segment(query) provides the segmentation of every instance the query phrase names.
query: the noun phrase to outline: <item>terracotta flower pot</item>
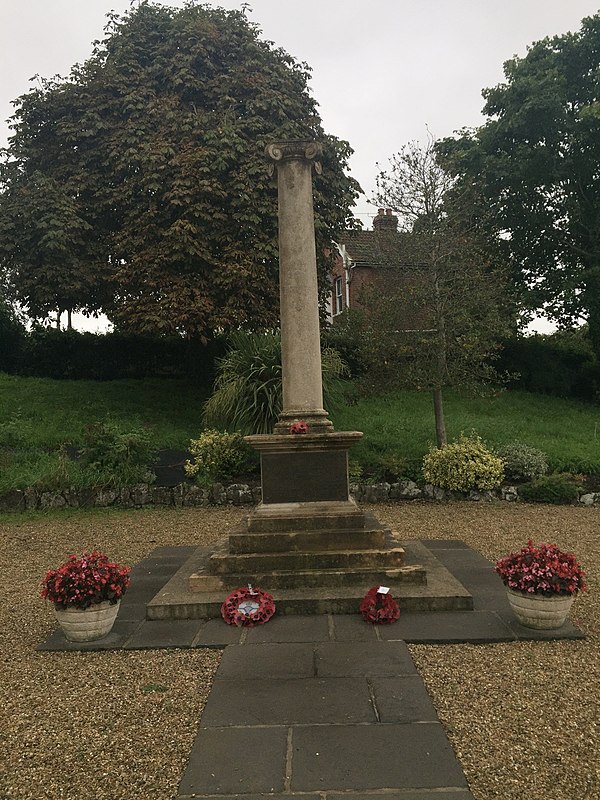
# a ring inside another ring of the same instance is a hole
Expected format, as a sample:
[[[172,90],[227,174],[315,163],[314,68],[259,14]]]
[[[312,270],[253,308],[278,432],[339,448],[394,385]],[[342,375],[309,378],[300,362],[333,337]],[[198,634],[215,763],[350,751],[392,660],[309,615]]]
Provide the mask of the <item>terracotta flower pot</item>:
[[[508,599],[512,609],[520,624],[526,627],[543,630],[550,630],[560,628],[565,622],[574,598],[573,594],[549,596],[538,594],[515,591],[507,588]]]
[[[94,641],[102,638],[110,633],[117,615],[120,603],[120,599],[117,603],[113,604],[107,601],[92,605],[86,609],[81,609],[74,607],[69,607],[65,609],[54,607],[55,616],[68,640],[72,642],[85,642]]]

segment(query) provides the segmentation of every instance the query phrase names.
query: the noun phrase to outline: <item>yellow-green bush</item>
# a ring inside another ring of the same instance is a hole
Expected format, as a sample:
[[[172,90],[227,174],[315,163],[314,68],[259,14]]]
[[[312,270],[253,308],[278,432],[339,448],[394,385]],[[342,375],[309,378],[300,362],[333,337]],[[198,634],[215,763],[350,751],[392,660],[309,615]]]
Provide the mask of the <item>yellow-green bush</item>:
[[[479,436],[466,436],[462,434],[459,440],[440,449],[432,448],[423,461],[423,476],[427,482],[439,487],[458,491],[481,490],[490,490],[500,485],[504,476],[503,461],[487,448]]]
[[[220,480],[226,481],[237,476],[247,468],[251,457],[251,450],[239,433],[220,432],[212,429],[207,429],[201,433],[198,439],[190,441],[190,450],[194,458],[193,462],[187,461],[185,465],[186,475],[195,477],[198,482],[205,483]]]

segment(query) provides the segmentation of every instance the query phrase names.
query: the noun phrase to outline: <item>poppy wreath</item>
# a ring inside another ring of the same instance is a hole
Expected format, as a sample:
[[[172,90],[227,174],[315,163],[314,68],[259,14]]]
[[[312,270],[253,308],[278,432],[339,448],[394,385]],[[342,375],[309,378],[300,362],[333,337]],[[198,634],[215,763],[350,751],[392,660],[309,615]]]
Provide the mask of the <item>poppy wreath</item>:
[[[290,424],[290,433],[295,435],[304,434],[308,433],[308,424],[304,421],[298,421]]]
[[[275,606],[272,595],[258,588],[246,587],[237,589],[230,593],[224,601],[221,607],[221,614],[225,622],[230,625],[252,627],[266,623],[275,613]],[[246,602],[258,603],[258,609],[250,611],[240,610],[240,605]]]
[[[367,592],[360,605],[360,611],[365,621],[378,624],[389,624],[398,620],[400,613],[400,609],[397,603],[389,593],[384,594],[379,592],[378,587],[374,587]]]

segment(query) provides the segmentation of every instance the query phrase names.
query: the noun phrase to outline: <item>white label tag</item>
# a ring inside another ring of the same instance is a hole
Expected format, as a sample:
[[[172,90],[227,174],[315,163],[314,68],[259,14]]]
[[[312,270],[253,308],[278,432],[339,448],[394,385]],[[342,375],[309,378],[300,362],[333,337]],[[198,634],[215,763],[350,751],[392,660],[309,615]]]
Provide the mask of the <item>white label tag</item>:
[[[377,591],[377,593],[381,594],[385,594],[389,593],[389,587],[381,586],[380,586]]]

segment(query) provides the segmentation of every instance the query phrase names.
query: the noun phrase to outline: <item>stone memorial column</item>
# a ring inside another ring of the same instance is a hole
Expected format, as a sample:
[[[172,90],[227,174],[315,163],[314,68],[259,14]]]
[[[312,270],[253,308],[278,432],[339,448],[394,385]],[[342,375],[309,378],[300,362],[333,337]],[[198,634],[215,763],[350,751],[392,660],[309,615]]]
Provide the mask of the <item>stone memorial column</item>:
[[[312,188],[312,167],[320,171],[319,157],[322,153],[321,145],[312,141],[297,140],[269,144],[265,152],[277,169],[278,192],[280,286],[280,312],[282,355],[283,408],[274,433],[287,433],[292,422],[302,420],[306,422],[310,433],[333,431],[333,427],[323,406],[318,295]]]

